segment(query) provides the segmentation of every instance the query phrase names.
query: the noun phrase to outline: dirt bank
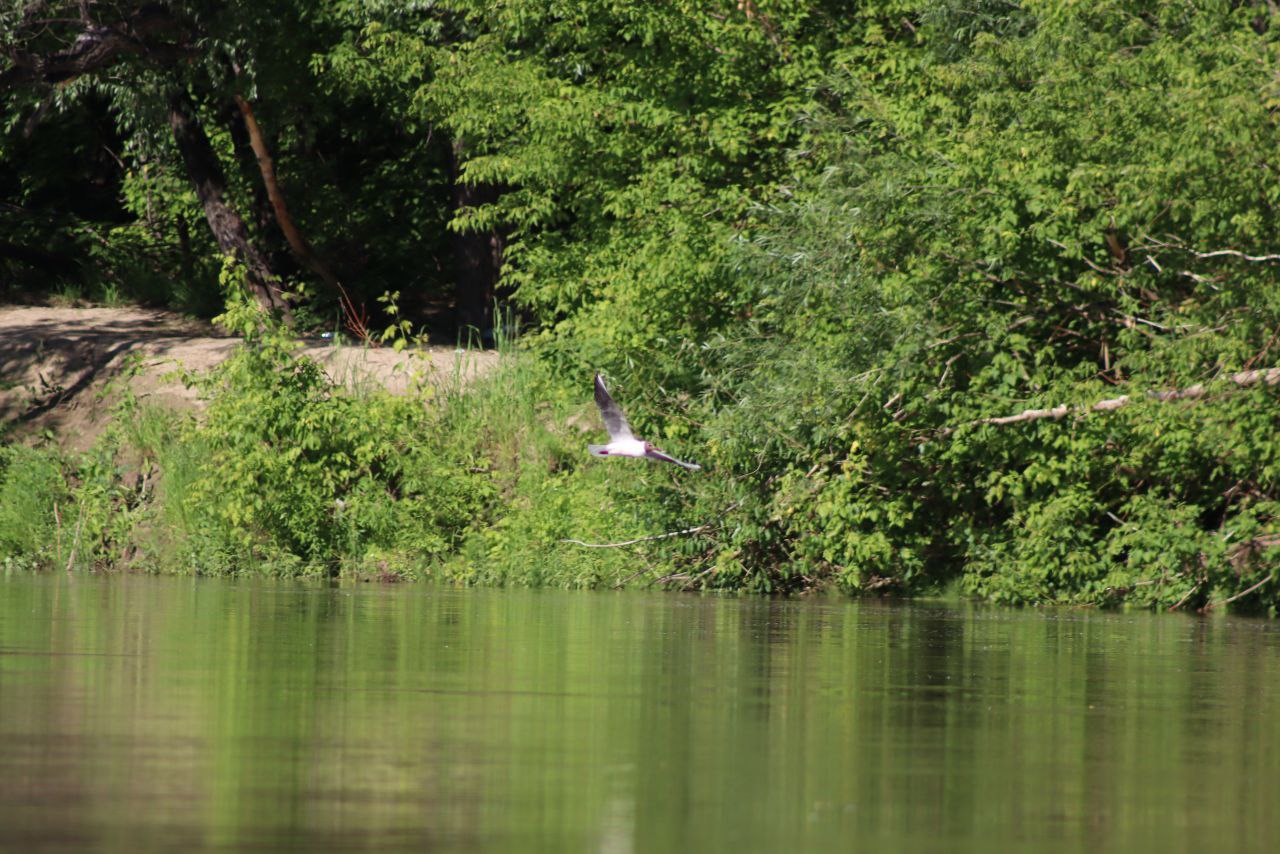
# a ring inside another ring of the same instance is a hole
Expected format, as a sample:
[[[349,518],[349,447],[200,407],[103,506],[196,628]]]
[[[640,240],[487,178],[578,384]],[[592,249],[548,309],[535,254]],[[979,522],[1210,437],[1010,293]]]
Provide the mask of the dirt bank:
[[[140,360],[141,370],[126,381],[134,393],[147,400],[180,409],[199,406],[197,395],[175,376],[177,367],[203,372],[228,357],[238,343],[209,324],[164,311],[134,308],[79,308],[0,306],[0,424],[10,424],[18,437],[51,431],[69,448],[85,449],[105,426],[116,395],[111,393],[111,381],[120,377],[126,367]],[[304,342],[301,352],[321,362],[335,379],[350,383],[376,383],[394,392],[404,391],[415,374],[460,372],[471,378],[495,366],[498,355],[491,351],[463,353],[444,347],[425,348],[412,355],[385,349],[365,349],[316,340]]]

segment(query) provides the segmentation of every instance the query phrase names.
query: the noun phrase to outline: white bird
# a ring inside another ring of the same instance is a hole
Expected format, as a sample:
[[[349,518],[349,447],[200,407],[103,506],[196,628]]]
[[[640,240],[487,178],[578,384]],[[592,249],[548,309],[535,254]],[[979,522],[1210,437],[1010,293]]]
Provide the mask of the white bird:
[[[617,456],[641,458],[673,463],[690,470],[700,470],[700,465],[679,460],[656,448],[652,443],[639,439],[634,436],[623,412],[609,394],[601,377],[597,372],[594,382],[594,395],[610,439],[609,443],[605,445],[588,444],[589,454],[597,456]]]

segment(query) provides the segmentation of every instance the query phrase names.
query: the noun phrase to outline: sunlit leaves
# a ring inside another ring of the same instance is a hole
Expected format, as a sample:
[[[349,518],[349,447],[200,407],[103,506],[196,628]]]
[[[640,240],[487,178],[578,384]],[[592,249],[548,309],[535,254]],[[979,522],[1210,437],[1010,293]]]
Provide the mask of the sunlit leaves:
[[[1230,389],[1187,403],[1141,402],[1118,411],[980,427],[981,419],[1191,385],[1228,370],[1275,363],[1277,265],[1203,253],[1222,248],[1259,255],[1277,251],[1271,174],[1280,166],[1272,104],[1275,43],[1236,13],[1117,3],[1086,6],[1029,3],[1016,10],[1006,4],[950,4],[925,14],[918,41],[892,41],[874,70],[851,63],[832,79],[828,110],[813,113],[814,151],[825,171],[758,229],[749,268],[761,285],[750,334],[723,349],[722,397],[744,405],[723,408],[709,428],[722,459],[754,483],[731,487],[753,518],[767,517],[788,545],[758,552],[765,563],[751,568],[786,583],[826,576],[858,590],[877,577],[899,591],[939,584],[959,573],[971,591],[1006,601],[1178,602],[1193,582],[1203,603],[1253,582],[1252,565],[1275,565],[1273,552],[1239,545],[1237,528],[1273,532],[1280,520],[1265,514],[1280,485],[1268,472],[1276,418],[1271,391]],[[737,555],[752,555],[746,534],[733,544]],[[1234,576],[1217,571],[1224,560],[1241,570]]]

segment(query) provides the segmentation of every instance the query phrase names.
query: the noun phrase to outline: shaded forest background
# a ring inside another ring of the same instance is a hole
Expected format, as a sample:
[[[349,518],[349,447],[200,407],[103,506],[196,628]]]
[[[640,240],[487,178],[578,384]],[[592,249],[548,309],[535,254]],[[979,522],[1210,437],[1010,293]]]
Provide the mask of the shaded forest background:
[[[909,594],[952,587],[996,601],[1273,610],[1277,600],[1280,283],[1277,19],[1270,3],[1230,2],[686,2],[85,2],[8,2],[0,13],[0,287],[8,300],[72,294],[222,314],[256,343],[208,382],[209,413],[173,438],[125,430],[88,462],[11,444],[0,502],[45,492],[87,509],[94,559],[209,571],[430,572],[473,581],[594,585],[637,583],[769,591],[824,587]],[[493,336],[495,305],[523,326],[518,363],[467,395],[441,393],[439,406],[340,393],[317,368],[289,354],[284,329],[364,329],[393,341],[429,319],[439,334]],[[579,431],[593,369],[606,371],[643,434],[707,466],[698,478],[587,461]],[[0,522],[0,553],[42,561],[62,524],[38,507]],[[167,488],[137,496],[113,472],[125,447]]]

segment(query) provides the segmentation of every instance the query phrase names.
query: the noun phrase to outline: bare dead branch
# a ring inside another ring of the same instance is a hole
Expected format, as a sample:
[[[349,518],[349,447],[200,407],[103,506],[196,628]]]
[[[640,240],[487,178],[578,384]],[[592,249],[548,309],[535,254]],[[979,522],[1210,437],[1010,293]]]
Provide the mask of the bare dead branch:
[[[1117,316],[1123,321],[1126,328],[1131,328],[1137,324],[1145,325],[1164,332],[1170,331],[1170,327],[1144,318],[1126,314],[1122,311],[1113,309],[1112,313]]]
[[[672,581],[679,580],[687,582],[692,582],[697,579],[707,575],[713,571],[714,566],[710,566],[696,573],[691,574],[683,572],[675,572],[657,579],[652,583],[657,584],[663,584]],[[684,589],[688,589],[689,585],[687,583]]]
[[[1178,274],[1200,284],[1206,285],[1217,292],[1222,289],[1215,283],[1218,279],[1214,277],[1205,276],[1186,270],[1181,270]]]
[[[616,548],[628,546],[639,543],[665,539],[680,536],[701,533],[714,527],[712,523],[708,523],[686,529],[614,543],[590,543],[575,539],[562,539],[557,542],[579,545],[588,548]]]
[[[937,383],[937,387],[941,388],[945,382],[950,371],[953,365],[964,353],[954,353],[944,364],[944,370]]]
[[[1251,262],[1273,262],[1280,261],[1280,254],[1254,255],[1250,255],[1237,250],[1226,249],[1207,252],[1202,252],[1192,251],[1191,253],[1194,257],[1205,259],[1217,257],[1228,256],[1236,257]]]
[[[617,590],[621,589],[636,578],[653,570],[652,566],[646,563],[641,569],[622,579],[613,585],[613,589]]]
[[[1114,411],[1132,403],[1134,399],[1129,394],[1115,398],[1103,400],[1090,405],[1076,405],[1062,404],[1049,408],[1031,409],[1012,415],[983,418],[941,430],[937,435],[944,438],[962,427],[989,425],[1001,426],[1050,418],[1060,419],[1070,414],[1084,414]],[[1280,384],[1280,367],[1242,371],[1229,375],[1226,379],[1240,389],[1260,384],[1271,385]],[[1187,388],[1162,391],[1149,390],[1144,396],[1148,399],[1163,402],[1201,398],[1210,390],[1203,384],[1196,384]]]
[[[1239,250],[1227,248],[1203,252],[1193,249],[1185,244],[1180,238],[1171,235],[1169,240],[1158,240],[1148,235],[1142,235],[1140,245],[1141,249],[1162,250],[1171,250],[1185,253],[1200,259],[1208,259],[1222,257],[1233,257],[1256,263],[1263,263],[1280,262],[1280,254],[1265,254],[1253,255]]]

